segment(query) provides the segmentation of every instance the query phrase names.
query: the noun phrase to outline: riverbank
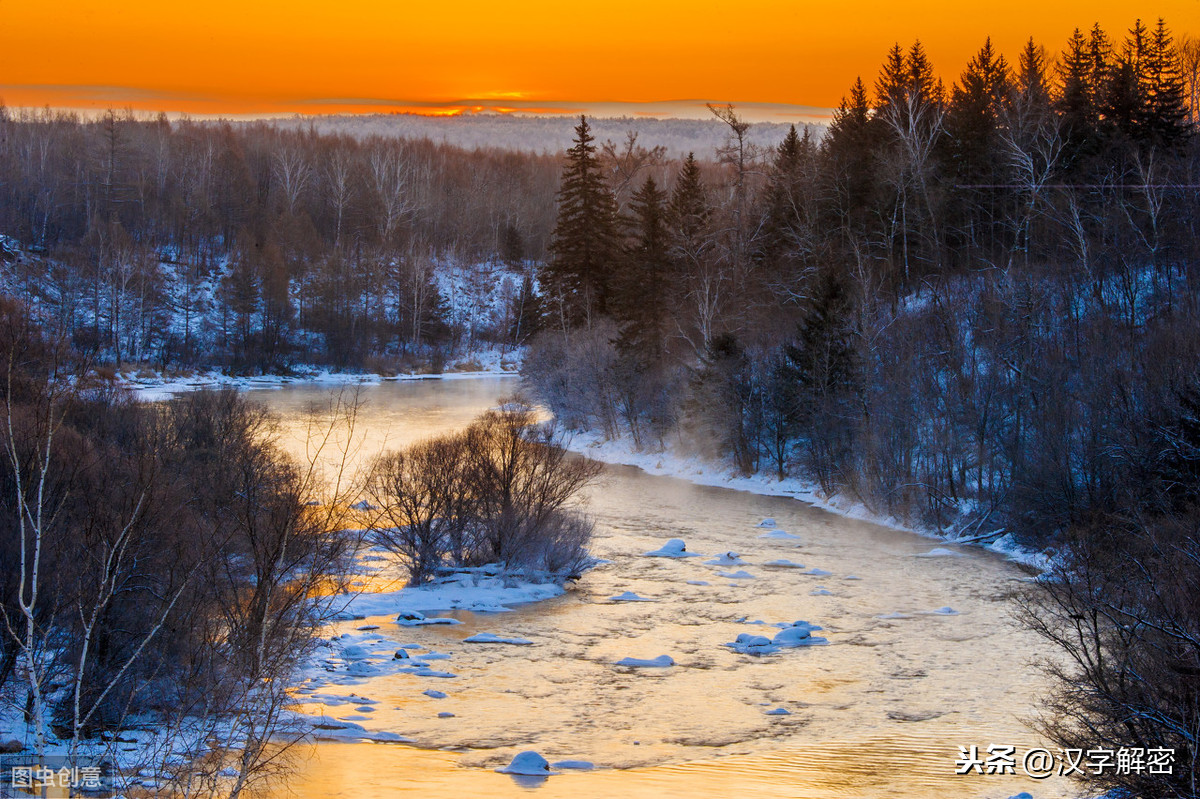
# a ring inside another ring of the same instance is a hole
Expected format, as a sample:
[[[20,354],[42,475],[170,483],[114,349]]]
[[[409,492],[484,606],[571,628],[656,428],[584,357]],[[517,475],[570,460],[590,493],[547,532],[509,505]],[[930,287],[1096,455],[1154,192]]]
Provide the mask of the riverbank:
[[[795,477],[778,478],[769,474],[739,475],[730,464],[717,463],[695,455],[682,455],[668,448],[661,451],[642,451],[628,438],[606,439],[599,433],[587,431],[574,433],[564,440],[568,449],[608,464],[633,466],[653,475],[682,479],[697,485],[727,488],[761,495],[792,498],[845,518],[858,520],[958,545],[979,547],[999,554],[1014,562],[1045,572],[1051,568],[1054,558],[1053,551],[1035,551],[1019,546],[1010,534],[1002,534],[990,541],[975,543],[970,540],[979,536],[978,530],[967,536],[955,535],[953,531],[941,531],[907,525],[893,516],[876,513],[856,498],[843,495],[825,496],[814,482]]]
[[[290,374],[230,375],[214,369],[183,374],[163,374],[157,371],[142,369],[116,373],[116,382],[132,391],[139,400],[153,402],[169,399],[176,395],[200,389],[232,387],[242,390],[274,389],[292,385],[320,385],[332,388],[354,385],[376,385],[388,382],[508,377],[518,377],[522,354],[518,351],[504,353],[498,350],[487,350],[467,354],[451,362],[440,372],[414,372],[385,375],[373,372],[341,372],[311,365],[295,367]]]

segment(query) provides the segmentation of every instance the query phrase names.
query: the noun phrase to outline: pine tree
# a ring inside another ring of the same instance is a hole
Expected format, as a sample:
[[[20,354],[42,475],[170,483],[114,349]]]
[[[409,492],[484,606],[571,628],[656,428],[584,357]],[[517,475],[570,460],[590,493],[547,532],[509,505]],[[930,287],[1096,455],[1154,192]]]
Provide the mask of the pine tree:
[[[1188,114],[1185,83],[1180,57],[1164,20],[1160,18],[1157,22],[1154,32],[1150,35],[1145,55],[1142,61],[1145,91],[1144,125],[1146,136],[1150,143],[1171,148],[1181,143],[1189,136]]]
[[[806,223],[804,205],[812,196],[803,183],[811,169],[815,149],[807,129],[802,140],[793,124],[777,149],[768,178],[763,224],[759,236],[758,258],[778,277],[786,277],[780,272],[784,261],[795,254],[796,244]]]
[[[681,169],[672,193],[668,209],[668,222],[674,256],[685,261],[697,259],[709,247],[711,207],[694,153],[689,153]]]
[[[550,257],[542,276],[542,284],[553,324],[566,328],[590,325],[596,318],[609,312],[614,266],[619,256],[616,202],[603,180],[599,159],[586,117],[582,116],[575,130],[574,145],[568,151],[558,195],[558,214],[550,248]]]
[[[832,169],[821,171],[832,178],[834,185],[830,193],[836,200],[837,211],[842,221],[838,229],[844,229],[847,224],[863,223],[871,197],[875,194],[876,178],[873,161],[879,140],[880,127],[872,113],[865,85],[859,76],[851,88],[849,97],[843,98],[839,106],[834,112],[830,126],[822,142],[822,147]]]
[[[613,311],[619,325],[618,348],[625,353],[635,353],[644,362],[656,361],[662,354],[665,324],[671,312],[667,303],[671,272],[667,225],[667,194],[659,188],[652,177],[648,176],[632,197],[626,223],[631,235],[624,262],[614,293]]]

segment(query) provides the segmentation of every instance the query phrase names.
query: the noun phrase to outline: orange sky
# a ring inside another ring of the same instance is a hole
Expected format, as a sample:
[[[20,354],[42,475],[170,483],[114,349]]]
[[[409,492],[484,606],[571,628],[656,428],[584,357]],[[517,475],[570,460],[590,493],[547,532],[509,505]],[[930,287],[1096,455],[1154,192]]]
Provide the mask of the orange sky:
[[[1147,3],[1004,0],[981,10],[968,1],[794,0],[609,0],[582,4],[541,0],[289,0],[283,3],[254,0],[0,0],[0,98],[8,105],[161,110],[203,114],[260,114],[453,109],[461,107],[672,112],[676,106],[622,105],[684,100],[709,100],[754,106],[757,117],[817,115],[837,102],[857,74],[872,79],[888,46],[921,38],[941,75],[953,79],[987,34],[1010,56],[1030,34],[1057,53],[1073,28],[1097,21],[1111,33],[1121,35],[1137,16],[1151,20],[1163,15],[1176,33],[1200,33],[1200,0],[1153,0]],[[755,104],[814,107],[809,110]]]

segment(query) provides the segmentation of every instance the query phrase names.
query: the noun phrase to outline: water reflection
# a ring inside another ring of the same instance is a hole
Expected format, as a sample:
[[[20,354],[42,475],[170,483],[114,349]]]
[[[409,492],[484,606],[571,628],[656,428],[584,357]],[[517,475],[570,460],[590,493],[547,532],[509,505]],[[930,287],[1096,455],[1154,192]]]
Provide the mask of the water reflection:
[[[388,617],[341,623],[335,634],[377,624],[381,642],[451,655],[437,664],[458,676],[436,680],[405,674],[374,677],[340,690],[377,701],[356,723],[413,738],[421,748],[373,743],[320,743],[306,753],[286,794],[302,797],[425,795],[567,796],[1007,797],[1026,789],[1040,799],[1071,794],[1064,781],[1035,782],[1022,776],[954,776],[958,746],[1012,744],[1021,752],[1042,742],[1026,728],[1042,682],[1029,663],[1042,654],[1039,641],[1013,624],[1007,613],[1024,573],[996,557],[970,550],[961,557],[922,558],[937,542],[814,510],[792,500],[702,487],[617,466],[590,492],[588,509],[598,522],[594,554],[614,561],[588,574],[567,595],[505,614],[453,613],[464,625],[400,628]],[[385,385],[365,389],[360,424],[366,454],[462,426],[513,387],[513,381],[479,380]],[[830,644],[759,658],[720,646],[744,632],[773,635],[773,624],[799,619],[821,624]],[[581,759],[596,762],[597,771],[568,773],[527,784],[492,771],[523,749],[536,749],[550,760]],[[690,550],[713,556],[732,549],[740,554],[752,579],[729,579],[705,558],[678,560],[642,557],[669,538],[684,538]],[[256,393],[294,425],[305,405],[324,394],[315,388]],[[533,647],[463,644],[476,631],[532,639]],[[667,653],[677,664],[664,670],[614,667],[622,657],[652,658]],[[766,516],[799,539],[765,538],[755,524]],[[305,709],[345,718],[354,705],[313,706]],[[612,602],[609,598],[628,590],[653,602]],[[804,569],[763,565],[777,559],[803,564]],[[448,694],[438,700],[422,693],[431,687]],[[765,711],[781,707],[791,715],[767,716]],[[929,614],[949,605],[958,615]]]

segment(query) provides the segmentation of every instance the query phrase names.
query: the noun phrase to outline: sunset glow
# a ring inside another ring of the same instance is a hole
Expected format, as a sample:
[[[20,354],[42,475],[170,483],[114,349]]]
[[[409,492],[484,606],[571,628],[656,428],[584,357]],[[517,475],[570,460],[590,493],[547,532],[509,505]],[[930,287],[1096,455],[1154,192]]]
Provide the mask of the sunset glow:
[[[1122,1],[1050,3],[1021,0],[980,8],[947,0],[896,2],[815,3],[756,0],[735,4],[698,0],[650,3],[619,0],[601,5],[526,0],[511,4],[465,0],[452,4],[351,0],[337,4],[304,0],[286,3],[221,0],[167,4],[137,0],[116,4],[77,0],[48,3],[19,0],[4,5],[5,42],[0,60],[0,96],[7,105],[91,108],[123,107],[205,114],[259,114],[410,111],[441,114],[481,110],[565,113],[604,107],[627,113],[674,113],[648,104],[687,101],[696,109],[706,100],[763,105],[758,116],[795,116],[799,105],[823,110],[835,105],[857,75],[872,79],[888,46],[922,39],[940,75],[954,77],[987,35],[1009,56],[1031,35],[1056,54],[1073,28],[1099,22],[1113,37],[1121,37],[1134,19],[1165,17],[1177,35],[1200,30],[1200,7],[1195,0],[1165,0],[1136,7]]]

